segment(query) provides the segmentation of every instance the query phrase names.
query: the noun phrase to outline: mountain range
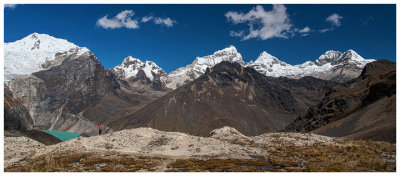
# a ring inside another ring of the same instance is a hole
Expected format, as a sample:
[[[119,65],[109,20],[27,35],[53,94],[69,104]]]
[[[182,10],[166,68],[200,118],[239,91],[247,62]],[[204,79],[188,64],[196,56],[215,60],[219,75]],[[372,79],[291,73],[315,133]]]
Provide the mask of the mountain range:
[[[263,51],[256,60],[245,63],[241,55],[233,45],[215,52],[211,55],[196,58],[191,64],[177,69],[168,74],[154,62],[148,61],[143,62],[140,60],[131,56],[126,57],[121,64],[111,69],[119,79],[129,79],[152,85],[153,89],[160,89],[164,87],[175,89],[197,78],[206,72],[206,68],[211,67],[223,61],[236,62],[246,67],[250,67],[267,76],[278,77],[285,77],[297,79],[307,76],[311,76],[322,79],[331,80],[342,83],[358,76],[365,64],[376,60],[373,59],[365,59],[352,50],[342,53],[338,51],[328,51],[323,54],[314,62],[310,61],[297,65],[290,65]],[[24,75],[46,69],[46,63],[55,60],[55,54],[69,51],[74,48],[79,48],[79,54],[89,51],[87,48],[78,46],[63,39],[55,38],[46,34],[33,33],[22,39],[17,41],[5,44],[5,81]]]
[[[290,79],[282,77],[278,78],[264,76],[252,68],[244,67],[240,64],[236,62],[223,61],[211,68],[207,68],[205,73],[198,78],[178,88],[166,95],[152,102],[137,112],[125,115],[111,123],[111,127],[116,130],[145,126],[167,131],[176,131],[188,133],[194,135],[207,136],[212,130],[226,126],[231,126],[243,133],[247,135],[259,135],[266,132],[279,131],[299,115],[304,113],[307,108],[312,105],[316,105],[324,96],[330,87],[336,83],[311,77],[305,77],[298,79]]]
[[[84,47],[80,47],[62,39],[58,39],[48,35],[34,33],[22,39],[5,45],[5,86],[7,90],[7,105],[4,110],[10,114],[4,117],[10,128],[45,129],[68,131],[89,135],[97,135],[97,124],[103,124],[106,133],[127,128],[150,127],[167,131],[177,131],[206,137],[212,130],[226,126],[230,126],[247,135],[257,135],[267,132],[275,132],[283,130],[305,132],[311,131],[333,136],[354,136],[354,138],[365,138],[366,134],[372,134],[371,129],[387,134],[383,127],[395,128],[393,120],[384,120],[393,118],[393,109],[385,116],[381,118],[382,123],[363,125],[359,131],[346,131],[348,126],[334,130],[328,126],[346,119],[353,119],[353,114],[358,113],[357,117],[364,112],[363,108],[372,108],[378,101],[380,106],[393,107],[393,88],[395,84],[393,80],[393,63],[380,60],[364,59],[351,49],[343,53],[336,51],[328,51],[315,60],[296,65],[290,65],[263,51],[256,60],[246,63],[235,47],[231,46],[204,57],[198,57],[190,64],[168,74],[154,62],[145,61],[129,56],[124,59],[120,65],[107,70],[92,52]],[[372,139],[393,141],[393,135],[387,139],[376,136]],[[391,90],[390,96],[381,92]],[[379,68],[390,72],[382,73]],[[371,100],[378,97],[379,101]],[[389,101],[392,105],[386,106]]]

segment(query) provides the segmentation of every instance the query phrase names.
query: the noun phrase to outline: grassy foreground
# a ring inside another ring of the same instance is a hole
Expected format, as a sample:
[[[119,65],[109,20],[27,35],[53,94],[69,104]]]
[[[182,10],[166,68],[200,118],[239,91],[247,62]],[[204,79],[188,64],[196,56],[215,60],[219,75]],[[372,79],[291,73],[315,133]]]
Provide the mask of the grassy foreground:
[[[311,146],[282,146],[274,148],[265,148],[268,152],[267,156],[252,160],[213,159],[204,160],[194,159],[179,159],[169,164],[170,171],[211,171],[215,172],[224,171],[232,172],[253,171],[259,172],[272,171],[295,172],[376,172],[396,172],[395,149],[395,145],[383,142],[351,141],[350,143],[341,146],[335,145],[325,145],[315,144]]]
[[[131,154],[124,154],[112,151],[100,153],[79,153],[65,152],[57,154],[42,156],[34,158],[28,158],[23,162],[5,168],[5,172],[67,172],[71,171],[76,172],[88,171],[113,172],[130,172],[143,171],[148,172],[155,171],[178,172],[262,172],[270,171],[277,172],[281,171],[288,172],[304,171],[309,172],[345,172],[361,171],[396,172],[395,148],[395,144],[380,142],[364,141],[358,140],[356,141],[346,141],[345,143],[336,145],[316,144],[308,146],[293,146],[277,145],[276,147],[266,146],[256,146],[263,147],[266,152],[264,156],[254,156],[254,159],[247,160],[233,159],[203,158],[187,158],[175,159],[166,157],[148,156],[139,156]],[[250,147],[257,147],[246,144],[238,144]]]

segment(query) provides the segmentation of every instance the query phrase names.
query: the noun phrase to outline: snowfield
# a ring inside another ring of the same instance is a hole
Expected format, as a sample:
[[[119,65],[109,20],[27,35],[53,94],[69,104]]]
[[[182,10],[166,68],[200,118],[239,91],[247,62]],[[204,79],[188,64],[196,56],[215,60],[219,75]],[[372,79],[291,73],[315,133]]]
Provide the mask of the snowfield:
[[[68,41],[63,39],[59,39],[46,34],[33,33],[22,39],[14,42],[5,43],[5,56],[4,54],[5,62],[5,71],[5,81],[10,81],[11,79],[37,72],[44,69],[42,66],[46,61],[50,61],[55,60],[55,54],[58,53],[68,52],[72,49],[79,48],[79,55],[89,51],[86,47],[80,47]]]

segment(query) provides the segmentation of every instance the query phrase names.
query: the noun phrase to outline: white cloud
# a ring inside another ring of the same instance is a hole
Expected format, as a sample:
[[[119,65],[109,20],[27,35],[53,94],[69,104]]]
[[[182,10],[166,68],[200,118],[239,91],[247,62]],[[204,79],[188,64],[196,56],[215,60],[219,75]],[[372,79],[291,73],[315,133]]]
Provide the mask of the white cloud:
[[[339,26],[341,25],[340,21],[343,17],[335,13],[333,14],[332,14],[328,17],[327,17],[326,21],[330,22],[331,24],[335,26]]]
[[[239,37],[243,37],[244,31],[234,32],[236,31],[230,31],[230,36]]]
[[[288,38],[292,25],[290,22],[288,14],[286,12],[286,7],[283,5],[273,5],[273,9],[270,11],[265,11],[263,7],[259,5],[252,9],[247,13],[241,13],[230,11],[225,14],[226,18],[234,24],[244,23],[248,24],[249,28],[249,32],[247,35],[232,31],[230,33],[231,36],[235,36],[240,37],[244,40],[247,40],[253,38],[259,38],[262,40],[266,40],[272,38]]]
[[[153,16],[144,16],[146,17],[142,17],[141,22],[144,22],[145,23],[153,19],[155,17]]]
[[[301,35],[299,36],[304,37],[310,35],[311,32],[314,32],[314,30],[313,30],[307,26],[308,27],[305,27],[302,29],[301,30],[297,29],[297,32]]]
[[[97,20],[97,25],[106,29],[126,28],[131,29],[135,29],[139,28],[139,23],[145,23],[151,21],[155,24],[162,25],[164,25],[168,27],[174,27],[172,26],[178,22],[175,21],[168,17],[166,18],[156,17],[152,15],[145,16],[141,18],[140,22],[139,21],[140,17],[136,17],[138,18],[136,19],[131,18],[136,14],[131,10],[124,10],[119,13],[115,16],[111,18],[109,18],[107,14],[103,17]]]
[[[168,27],[173,27],[174,23],[176,23],[176,22],[175,20],[171,20],[168,16],[168,18],[163,18],[157,17],[155,18],[154,19],[154,23],[157,24],[166,25]]]
[[[4,8],[8,8],[13,9],[18,5],[16,4],[4,4]]]
[[[327,28],[319,30],[320,33],[324,33],[330,31],[334,30],[332,29],[334,28]]]
[[[107,29],[123,28],[124,27],[130,29],[135,29],[139,28],[138,21],[131,18],[132,17],[136,14],[131,10],[124,10],[112,18],[108,18],[108,15],[106,15],[98,20],[97,23],[97,25]]]
[[[374,20],[374,17],[370,16],[368,18],[364,19],[361,20],[362,24],[365,26],[367,26],[370,22]]]
[[[148,16],[142,17],[141,22],[145,23],[150,21],[152,20],[154,24],[164,25],[168,27],[173,27],[173,26],[176,22],[177,21],[170,19],[172,18],[167,17],[167,18],[156,17],[152,15],[150,15]]]
[[[299,29],[299,33],[307,33],[311,32],[311,29],[308,27],[306,27],[304,28],[300,30]]]

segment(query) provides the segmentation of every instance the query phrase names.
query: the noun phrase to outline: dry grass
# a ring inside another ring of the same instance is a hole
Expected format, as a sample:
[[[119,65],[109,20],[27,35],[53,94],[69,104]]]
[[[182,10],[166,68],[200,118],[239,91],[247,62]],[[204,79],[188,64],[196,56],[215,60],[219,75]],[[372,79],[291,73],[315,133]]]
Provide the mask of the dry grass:
[[[297,169],[301,168],[301,171],[322,172],[340,172],[345,171],[349,172],[356,171],[369,171],[392,172],[396,170],[395,155],[395,145],[382,142],[358,141],[349,141],[345,144],[341,145],[325,145],[317,144],[310,146],[303,146],[299,147],[293,146],[282,146],[275,148],[277,150],[265,148],[269,153],[267,158],[273,165],[285,167],[287,171],[298,171]],[[391,159],[385,159],[385,155],[391,157]]]
[[[198,172],[202,171],[219,172],[255,172],[278,171],[336,172],[340,172],[344,171],[349,172],[369,171],[390,172],[396,171],[396,145],[391,143],[356,140],[342,140],[335,144],[326,144],[320,143],[308,146],[296,146],[277,141],[273,146],[267,146],[245,145],[249,147],[262,147],[266,152],[264,156],[258,156],[258,158],[246,160],[234,159],[197,159],[193,158],[185,159],[178,159],[168,164],[167,171],[178,172]],[[95,153],[76,153],[69,151],[63,153],[51,154],[46,155],[35,158],[26,158],[23,162],[5,168],[5,172],[69,172],[73,171],[78,172],[86,171],[91,172],[124,172],[147,171],[157,171],[162,163],[170,159],[161,157],[137,156],[130,154],[113,152],[109,151],[101,154]],[[170,139],[162,137],[153,142],[154,145],[164,145]],[[199,152],[202,148],[196,148],[191,144],[195,151]],[[238,141],[234,142],[240,145]]]
[[[271,163],[266,161],[264,157],[259,157],[261,158],[249,160],[231,159],[211,159],[203,160],[191,158],[189,159],[178,159],[167,166],[169,168],[168,172],[202,172],[206,171],[215,172],[249,172],[247,171],[259,172],[268,171],[272,167]]]
[[[313,172],[345,172],[364,171],[394,172],[396,169],[395,152],[395,145],[390,143],[365,141],[347,141],[337,145],[325,144],[316,144],[309,146],[287,146],[283,145],[275,147],[266,146],[263,148],[267,151],[266,158],[260,157],[257,159],[248,160],[230,159],[210,159],[204,160],[191,158],[189,159],[178,159],[168,165],[168,171],[177,172],[199,172],[203,171],[220,172],[245,172],[250,171],[254,172],[277,171],[296,172],[300,171]]]
[[[90,153],[92,154],[87,153],[75,154],[72,155],[65,153],[64,154],[43,156],[33,160],[28,159],[27,161],[21,164],[12,166],[5,168],[5,172],[79,172],[83,171],[96,172],[124,172],[147,171],[154,171],[154,167],[158,165],[157,161],[152,158],[147,157],[143,156],[139,157],[130,157],[126,155],[108,154],[99,156],[98,154]]]

